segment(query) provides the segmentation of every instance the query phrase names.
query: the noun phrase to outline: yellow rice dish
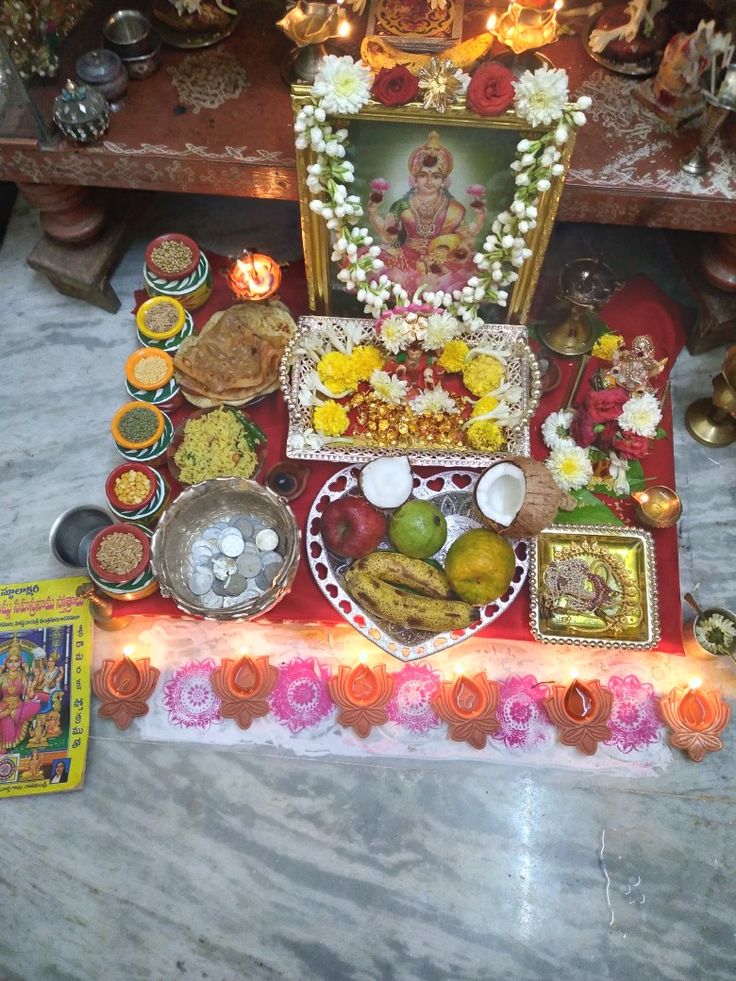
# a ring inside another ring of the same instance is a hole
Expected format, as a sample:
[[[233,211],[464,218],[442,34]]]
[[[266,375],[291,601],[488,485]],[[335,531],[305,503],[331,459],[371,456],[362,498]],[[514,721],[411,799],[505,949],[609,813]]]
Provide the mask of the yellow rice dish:
[[[183,440],[173,457],[180,470],[180,482],[188,484],[194,484],[211,478],[236,476],[251,477],[256,470],[257,458],[249,443],[246,431],[234,412],[226,408],[220,407],[200,417],[188,420],[185,425]]]

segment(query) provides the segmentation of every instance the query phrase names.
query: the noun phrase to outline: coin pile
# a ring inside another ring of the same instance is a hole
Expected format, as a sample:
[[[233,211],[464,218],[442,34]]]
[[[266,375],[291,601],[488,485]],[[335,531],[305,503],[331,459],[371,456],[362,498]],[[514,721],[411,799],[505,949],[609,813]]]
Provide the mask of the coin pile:
[[[256,598],[269,589],[284,563],[279,533],[256,516],[240,515],[229,519],[215,522],[193,541],[185,572],[190,590],[207,609],[230,608]]]

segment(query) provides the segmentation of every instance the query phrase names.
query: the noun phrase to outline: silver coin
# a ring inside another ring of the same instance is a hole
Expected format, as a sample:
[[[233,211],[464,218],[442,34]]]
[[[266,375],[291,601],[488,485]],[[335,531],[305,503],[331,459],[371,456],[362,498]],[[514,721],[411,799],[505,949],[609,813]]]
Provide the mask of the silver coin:
[[[261,519],[255,516],[251,516],[250,520],[254,530],[254,534],[266,527],[265,522]]]
[[[216,579],[223,581],[238,570],[237,564],[234,558],[225,556],[221,556],[213,561],[212,568],[213,573]]]
[[[279,568],[283,565],[284,561],[283,557],[278,552],[266,552],[261,555],[261,562],[264,568],[271,565]]]
[[[212,590],[218,597],[223,597],[227,595],[226,589],[225,582],[221,581],[217,579],[214,579],[212,585]]]
[[[217,538],[221,532],[222,529],[215,525],[211,525],[206,528],[202,533],[202,539],[207,542]]]
[[[189,577],[188,583],[190,591],[195,595],[201,596],[207,593],[211,588],[213,584],[213,577],[211,571],[198,569]]]
[[[222,607],[223,603],[223,598],[210,591],[202,596],[201,599],[202,604],[208,609],[218,609]]]
[[[236,557],[242,553],[244,549],[244,541],[242,535],[237,529],[232,528],[228,528],[220,534],[218,541],[218,547],[223,554],[232,557]]]
[[[247,600],[252,600],[258,598],[261,594],[261,590],[253,590],[249,589],[242,594],[242,599]]]
[[[249,579],[255,578],[261,571],[262,565],[260,556],[250,551],[245,551],[238,557],[237,564],[237,569],[239,573]]]
[[[253,540],[249,540],[244,543],[244,551],[247,551],[253,554],[259,555],[260,551],[257,546]]]
[[[243,602],[242,596],[225,596],[223,599],[223,608],[230,608],[234,607]]]
[[[254,533],[253,525],[249,518],[245,517],[239,517],[233,520],[232,525],[239,530],[245,539],[251,539]]]
[[[259,549],[264,552],[270,552],[277,548],[279,541],[278,535],[272,528],[264,528],[255,535],[255,542]]]
[[[223,586],[226,596],[237,596],[247,588],[247,580],[241,573],[235,573],[229,577],[224,583]]]
[[[256,578],[256,583],[259,589],[263,591],[270,589],[273,584],[277,571],[272,565],[263,570]]]

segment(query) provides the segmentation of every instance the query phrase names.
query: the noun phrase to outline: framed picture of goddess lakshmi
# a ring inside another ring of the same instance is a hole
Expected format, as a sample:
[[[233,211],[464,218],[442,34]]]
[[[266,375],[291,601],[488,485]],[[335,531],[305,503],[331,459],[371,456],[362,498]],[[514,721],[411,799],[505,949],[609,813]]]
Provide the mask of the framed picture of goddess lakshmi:
[[[335,126],[348,128],[347,158],[354,164],[355,178],[349,192],[359,196],[364,214],[360,224],[368,228],[384,265],[380,273],[401,284],[411,296],[420,286],[448,291],[462,288],[477,271],[473,260],[498,214],[509,207],[514,197],[514,173],[509,166],[516,158],[518,140],[540,135],[511,112],[499,117],[481,117],[455,106],[442,115],[415,105],[392,108],[371,102],[358,114],[333,120]],[[331,260],[330,234],[323,219],[309,208],[311,197],[306,181],[308,165],[314,161],[310,150],[297,150],[300,209],[310,309],[335,316],[364,316],[363,307],[338,279],[339,266]],[[521,268],[506,308],[488,305],[480,310],[485,322],[525,322],[549,240],[563,185],[561,180],[540,198],[537,227],[526,238],[532,255]],[[310,88],[295,85],[291,99],[295,114],[309,99]],[[562,162],[568,165],[573,143],[569,141]]]

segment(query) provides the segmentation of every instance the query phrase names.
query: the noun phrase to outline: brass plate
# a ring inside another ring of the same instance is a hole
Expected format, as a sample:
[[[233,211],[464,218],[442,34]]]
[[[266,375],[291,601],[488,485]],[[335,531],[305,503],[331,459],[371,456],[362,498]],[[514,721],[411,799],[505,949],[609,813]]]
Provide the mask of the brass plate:
[[[531,628],[535,638],[545,643],[573,643],[584,646],[624,649],[652,649],[660,640],[660,630],[654,546],[651,534],[640,529],[582,525],[578,526],[552,526],[542,531],[532,546],[531,579]]]
[[[225,27],[216,31],[195,31],[189,32],[177,31],[161,21],[156,21],[156,27],[164,43],[171,47],[182,50],[194,50],[212,46],[232,35],[240,23],[243,17],[243,11],[239,10],[237,14],[231,17],[229,24]]]

